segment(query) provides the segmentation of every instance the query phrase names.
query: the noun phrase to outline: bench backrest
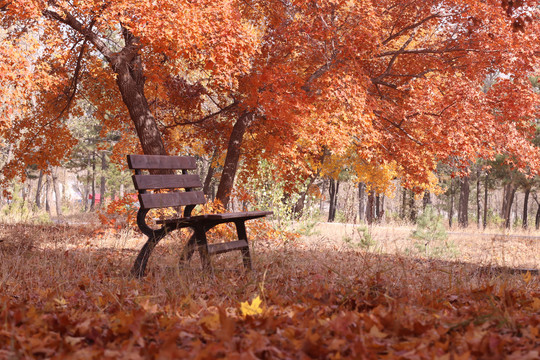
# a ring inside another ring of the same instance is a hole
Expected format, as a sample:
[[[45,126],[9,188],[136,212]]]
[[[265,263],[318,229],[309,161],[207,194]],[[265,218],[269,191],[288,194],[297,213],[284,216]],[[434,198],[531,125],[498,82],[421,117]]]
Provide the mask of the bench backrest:
[[[205,203],[205,198],[202,191],[194,191],[193,189],[202,187],[201,181],[198,175],[188,174],[186,170],[192,170],[196,169],[196,162],[194,157],[178,156],[152,155],[127,155],[128,166],[136,172],[132,177],[135,188],[139,193],[139,200],[141,209],[146,209],[185,206],[191,210],[196,205]],[[157,190],[160,189],[171,190],[170,192],[156,193],[146,191],[148,190]],[[158,174],[159,170],[164,171],[171,171],[171,174]],[[182,174],[175,174],[173,170],[181,170]],[[153,173],[143,174],[142,170],[147,170]],[[188,216],[185,211],[185,216]]]

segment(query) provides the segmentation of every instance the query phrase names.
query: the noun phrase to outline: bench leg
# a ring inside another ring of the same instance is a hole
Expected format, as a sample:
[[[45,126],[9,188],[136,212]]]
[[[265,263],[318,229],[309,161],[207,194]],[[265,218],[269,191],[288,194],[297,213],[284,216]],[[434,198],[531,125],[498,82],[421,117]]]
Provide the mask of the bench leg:
[[[182,252],[180,256],[180,262],[181,266],[184,263],[188,262],[192,257],[196,248],[197,242],[195,233],[193,233],[190,237],[187,243],[183,249],[182,248]]]
[[[131,273],[135,276],[139,278],[143,277],[145,275],[145,271],[148,260],[153,250],[159,241],[165,236],[166,232],[162,231],[149,238],[139,253],[137,257],[131,270]]]
[[[238,239],[240,240],[244,240],[249,244],[245,225],[245,221],[236,221],[235,224],[237,231]],[[252,266],[250,254],[249,246],[246,247],[241,249],[242,256],[245,269],[252,270]]]
[[[194,228],[195,233],[194,233],[198,247],[199,254],[202,262],[203,270],[207,271],[211,269],[211,264],[208,249],[206,234],[206,229],[201,225]]]

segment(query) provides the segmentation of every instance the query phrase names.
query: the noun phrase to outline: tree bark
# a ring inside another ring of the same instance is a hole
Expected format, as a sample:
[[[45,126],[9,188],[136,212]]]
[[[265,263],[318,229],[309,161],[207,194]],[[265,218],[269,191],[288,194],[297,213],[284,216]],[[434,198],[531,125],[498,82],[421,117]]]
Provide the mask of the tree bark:
[[[359,182],[358,184],[359,196],[359,222],[363,221],[365,217],[365,190],[366,186],[363,182]]]
[[[95,186],[96,180],[95,182],[96,163],[95,159],[96,155],[96,151],[92,151],[91,160],[92,173],[91,180],[91,195],[92,195],[90,207],[90,211],[94,211],[95,210],[96,196],[96,190]]]
[[[505,228],[510,228],[511,222],[511,212],[514,198],[516,190],[513,183],[507,183],[504,188],[503,201],[503,205],[502,209]]]
[[[99,206],[100,208],[104,206],[105,195],[106,191],[106,175],[105,173],[108,168],[108,164],[106,154],[104,150],[101,154],[101,166],[100,187],[100,202]]]
[[[477,171],[476,184],[476,199],[477,215],[476,220],[477,218],[477,228],[480,229],[481,204],[480,197],[480,180],[481,182],[480,174],[480,170],[478,167]]]
[[[409,219],[411,222],[416,223],[417,216],[417,212],[415,198],[414,192],[411,190],[410,189],[409,207],[410,211],[409,215]]]
[[[522,227],[525,229],[529,228],[528,227],[528,203],[531,190],[531,188],[526,188],[525,190],[524,201],[523,212]]]
[[[366,209],[366,220],[368,224],[372,224],[374,220],[374,212],[375,194],[373,190],[369,190],[368,197]]]
[[[42,208],[41,199],[41,193],[43,182],[44,173],[43,170],[40,170],[37,187],[36,191],[36,195],[35,200],[37,208],[40,209]]]
[[[337,199],[339,188],[339,180],[335,180],[331,178],[330,179],[329,191],[330,199],[329,214],[328,218],[328,222],[333,222],[335,219],[337,204]]]
[[[466,177],[462,177],[460,181],[460,194],[458,206],[458,223],[460,227],[465,228],[468,226],[468,207],[470,191],[469,182],[469,176]]]
[[[488,203],[488,185],[489,174],[486,172],[484,187],[484,198],[483,225],[483,229],[486,229],[487,225],[487,221]]]
[[[300,218],[303,214],[303,209],[304,211],[306,197],[309,190],[318,177],[319,173],[318,171],[316,174],[312,174],[309,179],[309,182],[306,188],[301,194],[300,198],[299,198],[294,206],[293,211],[295,218]]]
[[[431,204],[431,197],[430,192],[426,190],[424,193],[423,202],[423,210],[425,210],[426,206]]]
[[[58,168],[53,168],[52,171],[52,182],[53,188],[55,195],[55,204],[57,216],[63,216],[61,204],[62,202],[62,197],[59,184],[58,183]]]
[[[535,220],[535,226],[536,230],[539,230],[540,228],[540,205],[539,203],[537,210]]]
[[[47,175],[46,177],[45,192],[45,209],[47,213],[51,216],[51,193],[51,184],[52,182],[51,175]]]
[[[232,191],[241,153],[241,148],[243,137],[253,117],[253,114],[249,112],[243,112],[233,127],[229,140],[225,162],[216,197],[226,209],[230,200],[230,196]]]
[[[213,178],[215,171],[214,163],[218,156],[218,148],[216,147],[212,154],[212,156],[210,160],[203,187],[203,192],[206,196],[207,198],[211,198],[212,191],[211,187]]]
[[[402,220],[405,219],[406,215],[407,199],[407,189],[403,188],[402,187],[403,193],[400,211],[400,217]]]
[[[449,197],[450,195],[449,204],[449,228],[452,228],[453,224],[454,206],[455,189],[454,185],[454,181],[452,178],[450,181]]]

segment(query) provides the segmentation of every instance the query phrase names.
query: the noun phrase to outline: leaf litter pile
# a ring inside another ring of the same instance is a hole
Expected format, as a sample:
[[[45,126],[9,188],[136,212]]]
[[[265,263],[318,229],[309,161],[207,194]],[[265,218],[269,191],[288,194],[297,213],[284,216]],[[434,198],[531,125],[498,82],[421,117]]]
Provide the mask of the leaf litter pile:
[[[142,280],[131,278],[129,271],[142,239],[130,234],[97,232],[87,227],[12,225],[0,225],[0,359],[48,358],[115,359],[221,358],[240,359],[340,359],[344,358],[365,359],[540,359],[540,280],[536,272],[493,271],[471,264],[375,254],[345,247],[282,245],[255,240],[253,254],[255,271],[243,272],[239,253],[230,253],[213,258],[213,274],[202,274],[197,258],[185,267],[175,262],[186,238],[179,235],[159,245],[150,261],[149,274]]]

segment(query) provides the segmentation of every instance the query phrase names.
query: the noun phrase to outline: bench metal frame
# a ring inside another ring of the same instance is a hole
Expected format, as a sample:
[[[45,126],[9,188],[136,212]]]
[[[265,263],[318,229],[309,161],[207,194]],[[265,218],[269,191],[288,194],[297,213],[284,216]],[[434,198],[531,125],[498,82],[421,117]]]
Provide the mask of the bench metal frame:
[[[131,271],[133,275],[140,277],[144,276],[147,264],[151,254],[157,243],[169,233],[175,230],[185,228],[192,228],[194,232],[181,254],[181,261],[189,261],[196,249],[198,250],[204,270],[211,269],[210,255],[214,255],[236,250],[241,251],[244,266],[247,270],[252,268],[248,239],[245,224],[247,220],[259,218],[273,214],[269,211],[256,211],[201,215],[191,216],[192,211],[196,205],[205,204],[205,198],[203,192],[193,190],[203,186],[198,175],[190,175],[187,171],[196,169],[196,162],[194,157],[155,155],[127,155],[128,165],[135,173],[132,177],[135,188],[139,193],[139,199],[140,207],[137,214],[137,222],[139,229],[149,238],[138,255]],[[239,240],[215,244],[208,244],[206,234],[211,229],[218,225],[231,222],[235,224]],[[182,216],[177,218],[155,221],[162,226],[157,229],[151,228],[146,221],[147,214],[152,208],[184,207]],[[174,170],[180,170],[182,174],[175,174]],[[145,169],[150,174],[142,174]]]

